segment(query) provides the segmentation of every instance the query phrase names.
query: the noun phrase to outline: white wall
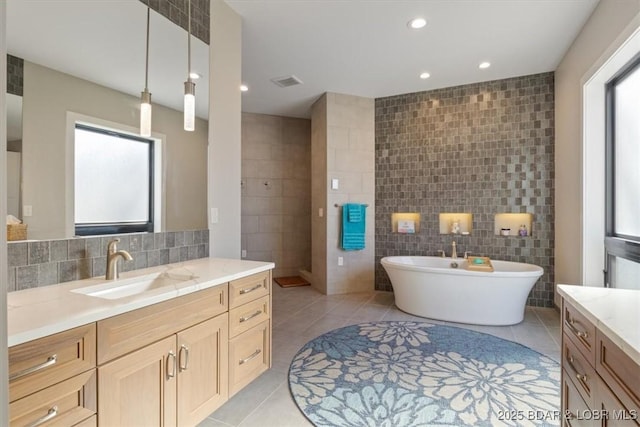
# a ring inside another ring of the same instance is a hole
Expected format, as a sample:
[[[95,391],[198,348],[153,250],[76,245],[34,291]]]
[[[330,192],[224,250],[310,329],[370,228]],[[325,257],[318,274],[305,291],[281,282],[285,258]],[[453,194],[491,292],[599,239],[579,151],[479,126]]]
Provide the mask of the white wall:
[[[24,66],[23,123],[23,183],[22,204],[33,206],[33,216],[23,218],[28,225],[28,238],[33,239],[44,239],[70,237],[65,219],[73,215],[73,190],[66,183],[68,169],[73,169],[72,154],[67,152],[67,113],[71,112],[137,129],[139,125],[139,99],[135,97],[26,61]],[[163,230],[178,230],[201,229],[206,227],[206,178],[207,122],[201,119],[197,120],[195,133],[183,131],[182,113],[159,105],[153,105],[153,131],[165,135],[165,182],[166,216]]]
[[[555,119],[556,126],[555,165],[556,199],[555,218],[555,283],[582,284],[584,280],[583,251],[583,230],[585,213],[589,210],[601,208],[593,206],[584,206],[583,176],[592,172],[583,168],[583,127],[586,121],[583,115],[583,86],[629,34],[628,26],[640,10],[640,2],[636,0],[601,0],[599,4],[567,52],[556,70],[555,79],[556,112]],[[593,268],[602,269],[603,259]],[[601,248],[604,239],[603,235],[599,236]]]
[[[6,232],[0,233],[0,279],[0,314],[0,425],[8,425],[8,364],[7,341],[7,280],[3,278],[8,277],[7,262],[7,255]],[[6,24],[6,2],[0,2],[0,58],[6,58],[6,36],[5,32]],[[6,122],[3,118],[0,122],[0,170],[5,170],[6,160]],[[0,61],[0,94],[6,94],[6,60]],[[5,200],[6,194],[6,179],[5,174],[0,173],[0,200]],[[4,118],[6,114],[5,105],[5,97],[0,95],[0,117]],[[0,218],[5,218],[6,214],[6,207],[5,203],[0,203]]]
[[[241,80],[241,32],[242,26],[241,17],[222,0],[215,0],[211,2],[210,49],[210,79],[208,177],[208,206],[218,212],[218,223],[212,223],[211,211],[209,224],[210,234],[210,257],[240,258],[241,252],[241,96],[240,88]]]

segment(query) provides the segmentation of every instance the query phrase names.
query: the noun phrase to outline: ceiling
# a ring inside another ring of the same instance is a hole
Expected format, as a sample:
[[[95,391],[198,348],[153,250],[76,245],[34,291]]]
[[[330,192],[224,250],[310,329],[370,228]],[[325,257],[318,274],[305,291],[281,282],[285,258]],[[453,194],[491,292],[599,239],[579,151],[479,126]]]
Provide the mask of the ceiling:
[[[297,117],[309,117],[311,105],[326,91],[374,98],[550,71],[554,70],[597,4],[597,0],[227,0],[228,4],[243,17],[242,79],[250,88],[242,96],[243,111]],[[144,62],[146,6],[138,0],[7,0],[7,44],[9,53],[138,97],[144,86]],[[153,11],[151,20],[149,89],[155,102],[182,111],[183,82],[186,78],[186,32]],[[208,46],[192,37],[192,68],[203,76],[196,84],[197,115],[206,119],[208,108]],[[283,88],[276,86],[271,78],[294,75],[303,81],[302,85]],[[417,16],[426,18],[427,26],[420,30],[409,30],[406,22]],[[491,67],[484,70],[477,69],[480,61],[491,61]],[[432,76],[424,81],[417,76],[427,71]]]
[[[554,70],[597,4],[597,0],[264,0],[226,0],[243,19],[242,61],[243,79],[250,89],[242,96],[243,111],[309,118],[311,104],[325,91],[375,98],[550,71]],[[281,88],[272,83],[270,79],[292,74],[304,81],[303,85]],[[425,17],[428,25],[420,30],[408,29],[407,22],[414,17]],[[491,61],[491,67],[484,70],[477,69],[481,61]],[[429,72],[431,77],[425,80],[418,78],[421,72]]]

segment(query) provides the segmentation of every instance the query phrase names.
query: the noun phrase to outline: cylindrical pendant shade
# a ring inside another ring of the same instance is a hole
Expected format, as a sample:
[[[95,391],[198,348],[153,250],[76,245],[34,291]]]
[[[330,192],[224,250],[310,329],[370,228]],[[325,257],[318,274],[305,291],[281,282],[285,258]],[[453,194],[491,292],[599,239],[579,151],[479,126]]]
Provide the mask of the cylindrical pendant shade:
[[[146,137],[151,137],[151,121],[152,117],[151,94],[147,91],[143,91],[141,98],[140,121],[140,132],[141,136]]]
[[[184,108],[184,131],[195,131],[195,83],[186,80],[185,85]]]

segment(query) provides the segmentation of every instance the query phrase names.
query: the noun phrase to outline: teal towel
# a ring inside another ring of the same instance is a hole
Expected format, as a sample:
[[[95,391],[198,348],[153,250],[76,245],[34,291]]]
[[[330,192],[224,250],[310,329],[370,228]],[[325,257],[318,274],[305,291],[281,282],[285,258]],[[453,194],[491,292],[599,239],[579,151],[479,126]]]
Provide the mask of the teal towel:
[[[348,222],[358,222],[362,221],[362,209],[361,205],[357,204],[347,204],[343,209],[343,215],[345,212],[345,208],[347,214]]]
[[[343,250],[360,250],[365,248],[365,236],[366,224],[365,220],[366,216],[366,206],[361,204],[343,204],[342,219],[342,226],[341,245]],[[355,221],[356,217],[360,220]]]

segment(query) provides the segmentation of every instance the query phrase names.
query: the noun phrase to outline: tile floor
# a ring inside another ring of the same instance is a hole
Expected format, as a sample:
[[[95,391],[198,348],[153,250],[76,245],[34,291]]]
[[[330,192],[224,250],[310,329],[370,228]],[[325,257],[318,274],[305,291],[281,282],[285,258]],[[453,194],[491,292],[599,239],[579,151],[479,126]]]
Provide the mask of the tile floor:
[[[304,344],[323,333],[343,326],[370,321],[387,320],[418,320],[467,328],[487,333],[523,344],[560,361],[560,324],[559,313],[556,309],[527,307],[524,321],[518,325],[501,327],[491,326],[475,326],[430,320],[406,314],[395,307],[392,292],[381,292],[326,296],[309,287],[283,288],[273,283],[273,358],[272,369],[264,373],[201,423],[199,427],[235,426],[240,427],[298,427],[311,426],[292,400],[288,389],[287,374],[291,359]]]

